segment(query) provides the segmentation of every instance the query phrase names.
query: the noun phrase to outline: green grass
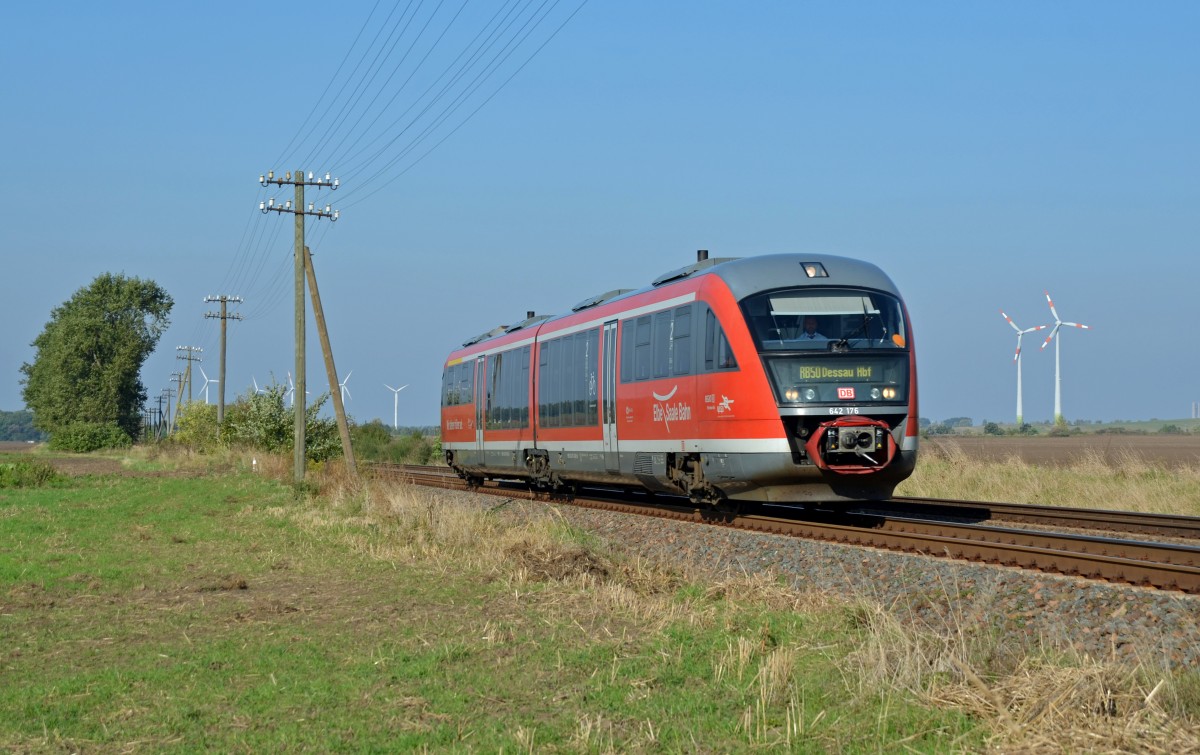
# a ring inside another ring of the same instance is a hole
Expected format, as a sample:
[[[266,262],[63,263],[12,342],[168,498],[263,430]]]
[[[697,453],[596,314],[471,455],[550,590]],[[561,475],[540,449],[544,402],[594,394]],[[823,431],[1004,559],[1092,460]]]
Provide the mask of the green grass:
[[[805,751],[875,752],[901,740],[920,752],[978,748],[989,731],[963,712],[940,710],[899,692],[862,692],[846,676],[844,661],[865,632],[843,608],[805,608],[672,577],[638,576],[618,564],[608,578],[535,578],[502,561],[472,560],[470,538],[455,553],[430,547],[434,510],[424,524],[386,515],[362,501],[294,500],[288,487],[246,474],[196,477],[84,477],[62,488],[0,489],[0,749],[26,751],[151,749],[250,751],[292,749],[485,751],[727,751],[770,746]],[[521,542],[529,525],[492,516],[478,539]],[[592,547],[580,533],[558,528],[564,553]]]

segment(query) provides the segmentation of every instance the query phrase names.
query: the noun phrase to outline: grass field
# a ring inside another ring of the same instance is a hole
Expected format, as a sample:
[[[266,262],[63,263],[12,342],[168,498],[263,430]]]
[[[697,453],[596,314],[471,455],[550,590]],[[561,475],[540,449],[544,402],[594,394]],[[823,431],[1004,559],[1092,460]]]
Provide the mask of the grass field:
[[[533,523],[447,495],[398,487],[357,487],[325,477],[320,494],[298,501],[271,473],[287,477],[288,460],[258,464],[264,474],[250,474],[237,458],[215,463],[107,459],[119,471],[0,489],[0,746],[13,751],[304,750],[559,751],[567,752],[792,750],[813,752],[958,751],[1080,743],[1099,732],[1115,747],[1197,745],[1194,710],[1177,688],[1115,720],[1094,714],[1103,695],[1144,696],[1149,687],[1138,671],[1032,658],[1004,668],[990,667],[968,647],[898,625],[885,608],[854,597],[799,594],[768,577],[718,580],[622,559],[549,515]],[[1023,705],[995,704],[1011,686]]]
[[[1108,444],[1103,436],[1094,437],[1005,439],[940,439],[923,441],[916,473],[897,488],[897,495],[937,497],[1141,511],[1200,516],[1200,438],[1187,438],[1185,443],[1163,445],[1161,436],[1122,438]]]

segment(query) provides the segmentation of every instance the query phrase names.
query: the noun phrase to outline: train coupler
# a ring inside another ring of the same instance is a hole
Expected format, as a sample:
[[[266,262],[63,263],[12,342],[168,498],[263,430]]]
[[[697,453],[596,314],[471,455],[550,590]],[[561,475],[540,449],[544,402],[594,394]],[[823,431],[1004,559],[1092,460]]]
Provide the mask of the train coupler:
[[[848,416],[820,424],[805,443],[805,452],[814,465],[821,469],[843,474],[868,474],[885,468],[895,456],[897,448],[889,427],[885,422],[858,416]]]

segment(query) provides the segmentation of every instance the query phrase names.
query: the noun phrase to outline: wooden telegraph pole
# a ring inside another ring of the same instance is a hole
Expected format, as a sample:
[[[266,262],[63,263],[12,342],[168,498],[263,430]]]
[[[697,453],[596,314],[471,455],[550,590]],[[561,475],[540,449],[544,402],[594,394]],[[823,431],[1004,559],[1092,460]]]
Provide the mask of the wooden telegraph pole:
[[[242,320],[243,316],[239,313],[227,313],[227,303],[243,303],[242,297],[221,295],[205,297],[205,302],[220,302],[220,313],[211,312],[205,313],[205,318],[218,318],[220,322],[220,332],[218,394],[218,427],[224,420],[226,371],[226,351],[227,319]]]
[[[283,178],[275,178],[273,171],[260,176],[260,184],[265,187],[290,185],[294,187],[295,207],[290,199],[281,204],[276,204],[274,198],[260,203],[260,210],[265,214],[272,211],[293,214],[295,218],[294,264],[295,326],[295,390],[292,409],[295,413],[294,438],[294,482],[298,487],[304,480],[306,459],[305,340],[305,319],[306,311],[304,299],[305,275],[305,215],[337,221],[339,214],[328,205],[322,210],[316,209],[311,202],[306,211],[304,205],[304,186],[313,186],[335,190],[341,185],[339,179],[330,179],[329,173],[323,178],[314,179],[311,171],[306,179],[303,170],[297,170],[294,174],[288,171]]]
[[[324,357],[324,361],[327,373],[346,465],[352,479],[357,479],[357,473],[348,426],[330,343],[317,283],[309,249],[305,246],[305,262],[310,295],[312,296],[314,313]]]

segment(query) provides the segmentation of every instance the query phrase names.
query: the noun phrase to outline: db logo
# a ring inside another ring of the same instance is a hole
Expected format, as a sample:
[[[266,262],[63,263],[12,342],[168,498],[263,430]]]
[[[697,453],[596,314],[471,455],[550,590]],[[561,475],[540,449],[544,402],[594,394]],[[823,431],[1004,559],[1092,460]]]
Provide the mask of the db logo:
[[[837,393],[838,399],[855,399],[855,389],[852,387],[837,387]]]

